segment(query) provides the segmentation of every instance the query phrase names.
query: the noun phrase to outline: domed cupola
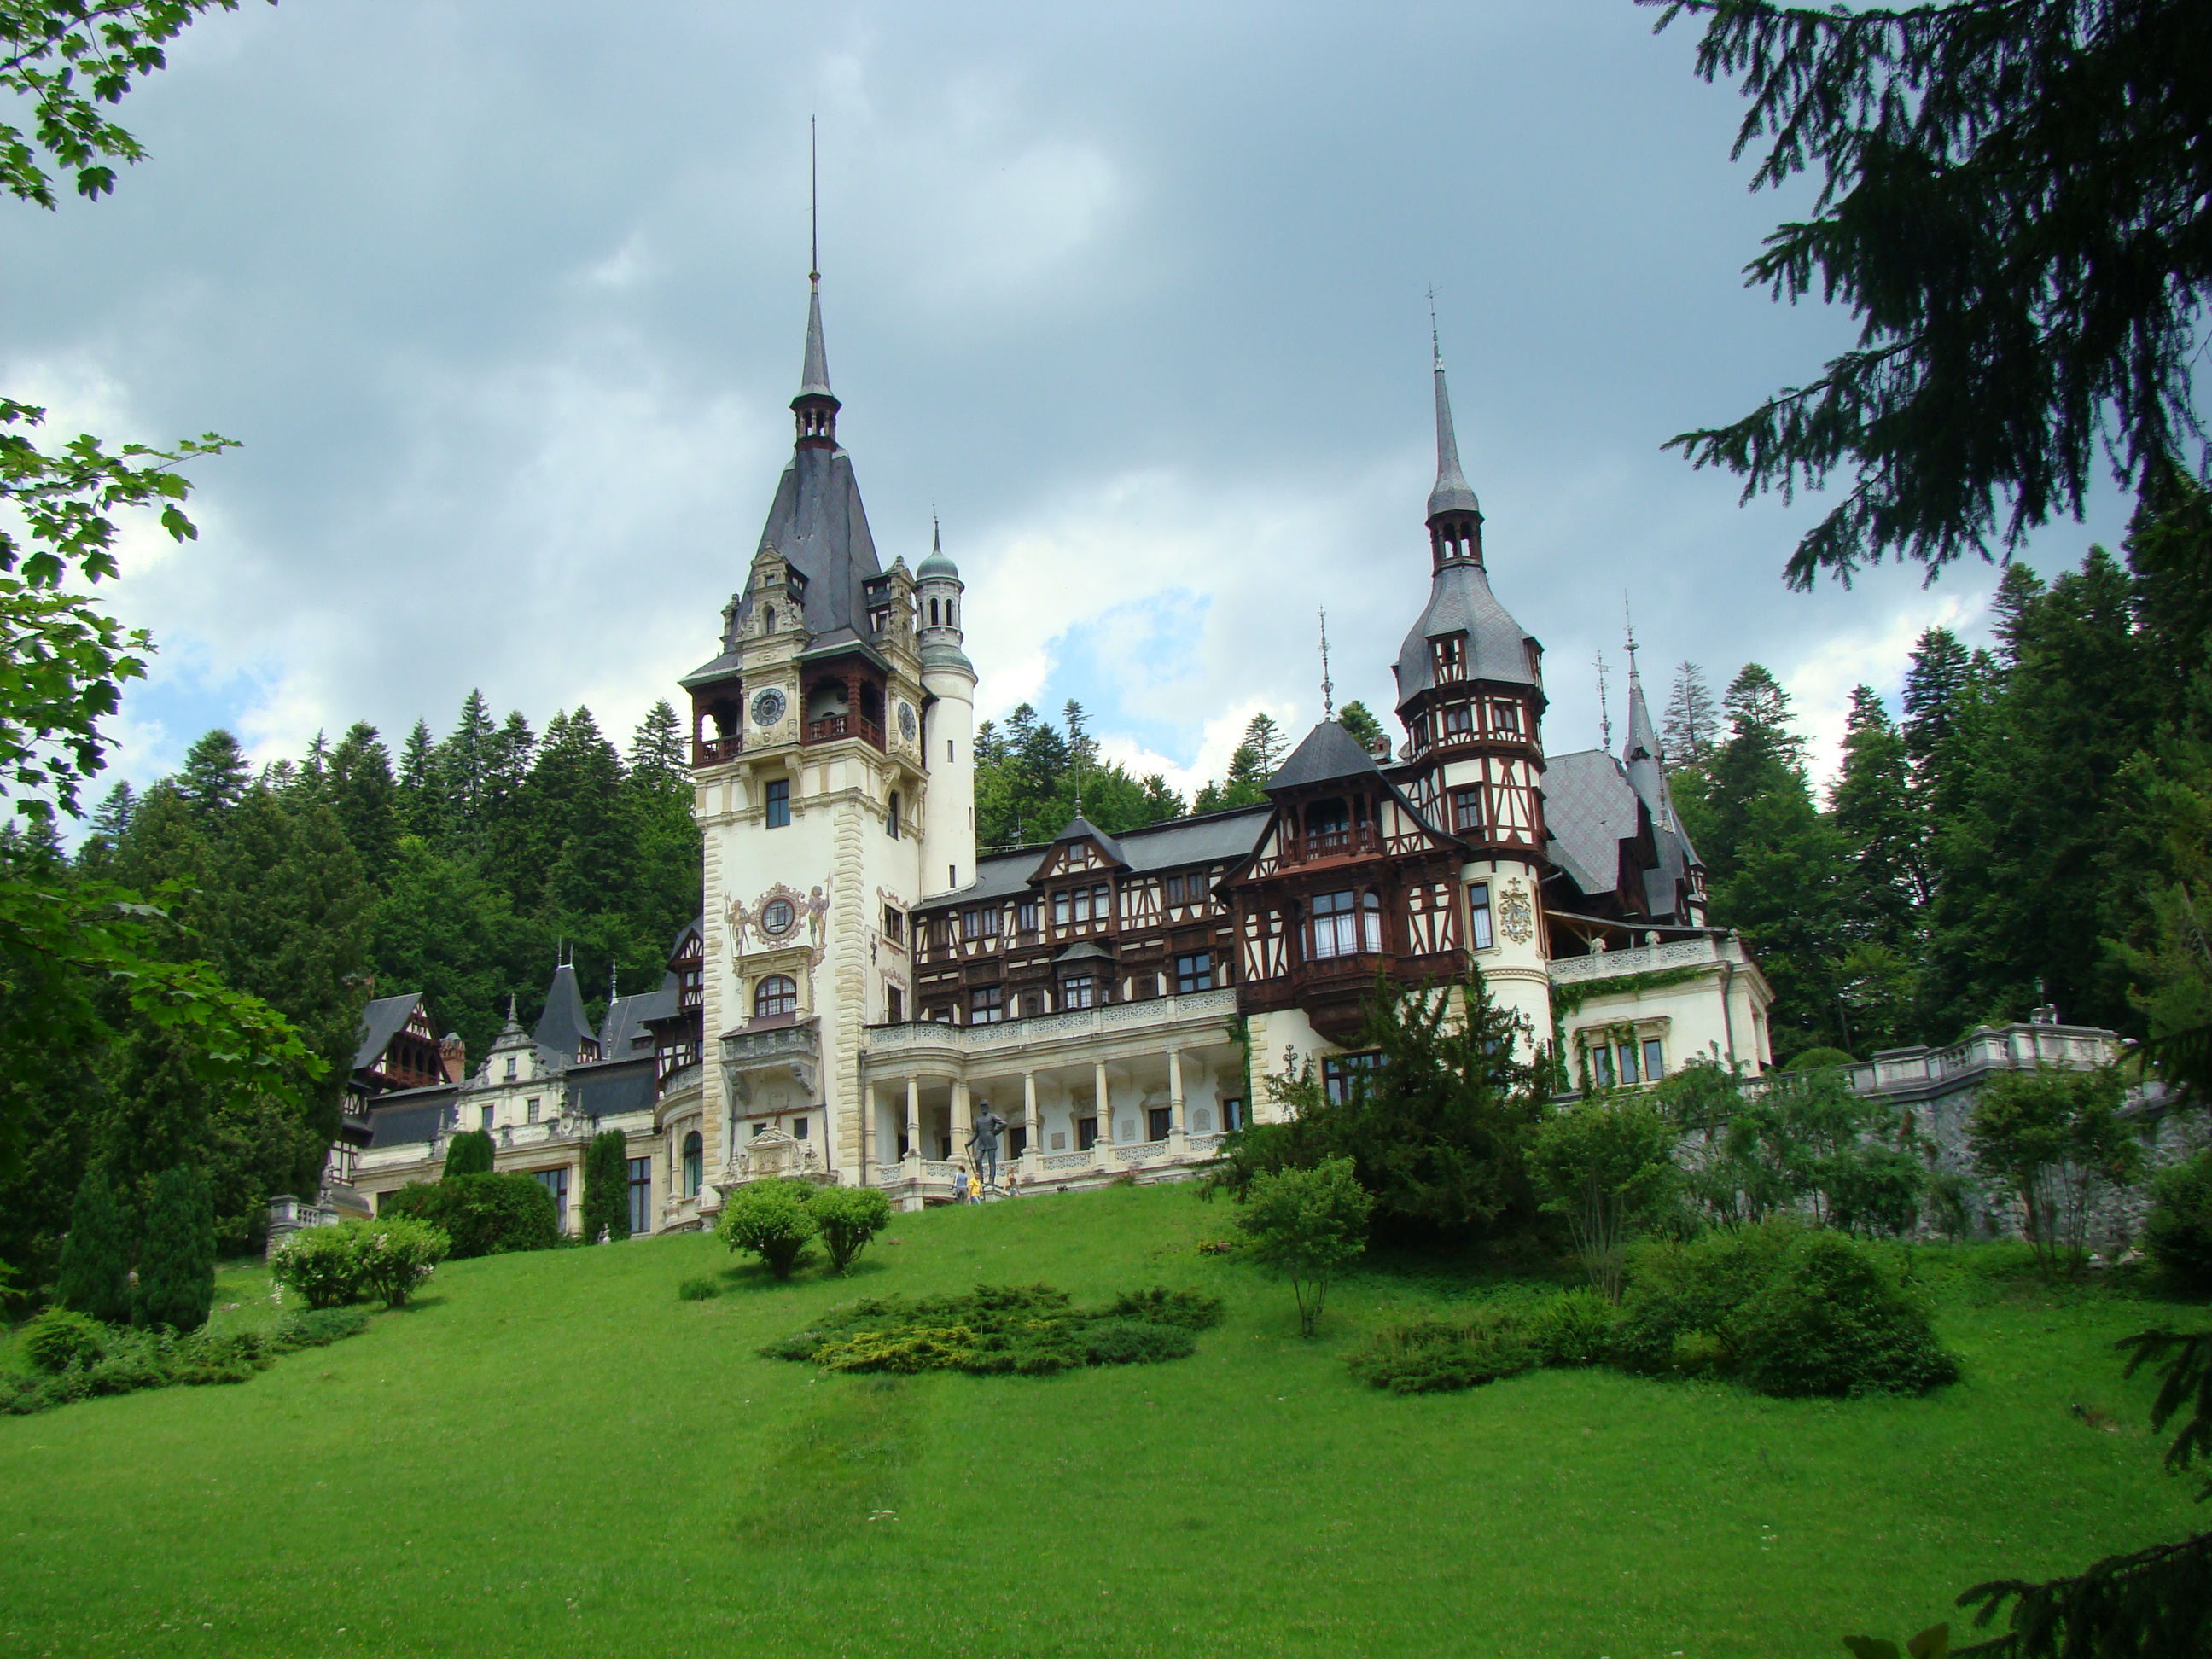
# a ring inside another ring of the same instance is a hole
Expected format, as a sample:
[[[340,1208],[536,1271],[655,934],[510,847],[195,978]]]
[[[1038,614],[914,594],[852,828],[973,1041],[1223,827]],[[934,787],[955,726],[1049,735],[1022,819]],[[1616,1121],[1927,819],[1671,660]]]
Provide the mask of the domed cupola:
[[[965,589],[955,563],[942,550],[940,531],[933,515],[933,550],[915,569],[918,640],[924,667],[943,665],[963,667],[974,672],[963,649],[963,634],[960,614]]]

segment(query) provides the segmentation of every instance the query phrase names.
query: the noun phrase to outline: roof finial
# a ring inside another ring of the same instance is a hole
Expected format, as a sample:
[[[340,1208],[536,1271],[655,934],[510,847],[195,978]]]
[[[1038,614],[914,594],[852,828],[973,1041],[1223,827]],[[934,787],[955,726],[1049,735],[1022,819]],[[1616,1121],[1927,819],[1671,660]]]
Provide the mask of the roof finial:
[[[810,113],[810,283],[817,288],[820,278],[818,248],[818,139],[816,117]]]
[[[932,511],[933,530],[933,553],[941,553],[941,532],[936,505],[933,502]]]
[[[1326,605],[1318,608],[1320,624],[1320,650],[1322,674],[1322,685],[1324,699],[1324,720],[1334,720],[1333,684],[1330,676],[1328,640],[1326,631]]]
[[[1636,678],[1638,671],[1636,659],[1638,647],[1633,630],[1632,609],[1630,595],[1624,589],[1624,611],[1626,634],[1626,647],[1632,681]]]
[[[1431,319],[1432,356],[1433,368],[1441,372],[1442,367],[1440,344],[1436,304],[1437,288],[1432,283],[1426,290]]]
[[[1431,524],[1443,514],[1474,515],[1479,521],[1480,511],[1477,497],[1465,477],[1458,453],[1436,321],[1434,296],[1437,289],[1430,289],[1437,459],[1437,482],[1428,501],[1427,514]],[[1474,562],[1480,563],[1479,536],[1473,538],[1472,548]]]
[[[1608,684],[1606,661],[1601,648],[1595,656],[1598,693],[1601,707],[1601,748],[1609,753],[1611,747],[1611,728],[1607,694]]]

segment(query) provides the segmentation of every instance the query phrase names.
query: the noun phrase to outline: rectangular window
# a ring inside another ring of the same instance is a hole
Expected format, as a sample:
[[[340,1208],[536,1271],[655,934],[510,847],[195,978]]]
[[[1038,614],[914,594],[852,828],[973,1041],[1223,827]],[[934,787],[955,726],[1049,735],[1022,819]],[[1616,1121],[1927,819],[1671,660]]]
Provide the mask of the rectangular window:
[[[1516,733],[1521,731],[1521,716],[1518,703],[1499,701],[1492,705],[1492,723],[1497,729],[1503,732]]]
[[[1004,1018],[1002,987],[991,986],[975,988],[970,994],[969,1024],[972,1025],[999,1024]]]
[[[1212,960],[1210,952],[1177,957],[1175,960],[1176,994],[1185,994],[1213,989]]]
[[[905,917],[903,913],[896,908],[886,906],[884,911],[883,932],[885,939],[894,944],[902,943],[905,934]]]
[[[554,1170],[532,1171],[535,1177],[552,1195],[556,1207],[556,1230],[566,1231],[566,1205],[568,1188],[568,1170],[564,1167]]]
[[[1179,875],[1167,878],[1164,884],[1164,902],[1170,906],[1181,904],[1185,902],[1185,878]]]
[[[1078,1151],[1087,1151],[1092,1148],[1097,1142],[1098,1121],[1096,1116],[1079,1118],[1076,1121]]]
[[[1094,920],[1102,925],[1109,921],[1115,917],[1111,888],[1103,884],[1095,887],[1092,890]]]
[[[767,828],[785,827],[790,823],[790,787],[788,780],[772,780],[765,785],[765,823]]]
[[[996,936],[999,930],[1000,911],[995,906],[968,909],[962,914],[963,937],[969,941]]]
[[[1373,893],[1345,892],[1316,896],[1312,903],[1312,955],[1316,961],[1381,951],[1379,902]]]
[[[1452,828],[1455,833],[1480,832],[1483,829],[1482,791],[1480,786],[1456,788],[1451,792]]]
[[[1162,1141],[1168,1139],[1171,1127],[1171,1108],[1164,1107],[1149,1109],[1147,1114],[1147,1139],[1152,1141]]]
[[[1592,1079],[1595,1087],[1607,1090],[1614,1086],[1613,1052],[1610,1044],[1603,1044],[1591,1049],[1589,1054],[1592,1068]]]
[[[1072,1010],[1089,1009],[1094,1006],[1095,982],[1091,975],[1072,975],[1062,982],[1061,1005],[1064,1009]]]
[[[518,1061],[516,1057],[509,1056],[506,1061],[505,1076],[507,1080],[514,1080],[517,1076]]]
[[[1023,1156],[1027,1149],[1027,1129],[1025,1125],[1016,1124],[1009,1127],[1007,1133],[1007,1154],[1009,1158],[1018,1159]]]
[[[1224,1131],[1232,1133],[1242,1130],[1245,1126],[1244,1102],[1241,1097],[1228,1097],[1222,1101],[1222,1125]]]
[[[1442,725],[1445,740],[1458,738],[1471,737],[1474,730],[1474,716],[1471,706],[1464,704],[1454,704],[1444,709]]]
[[[1073,921],[1079,925],[1086,923],[1091,919],[1091,894],[1089,889],[1078,889],[1072,893]]]
[[[540,1099],[533,1098],[526,1102],[526,1123],[536,1124],[539,1120],[541,1103]]]
[[[810,1138],[810,1119],[802,1116],[794,1121],[793,1133],[795,1139],[804,1140]]]
[[[1471,948],[1479,951],[1490,950],[1493,945],[1492,920],[1488,883],[1474,883],[1469,886],[1470,927]]]
[[[904,1023],[904,994],[902,988],[891,986],[886,988],[886,1017],[888,1024],[897,1024]]]
[[[1648,1082],[1656,1082],[1664,1075],[1663,1050],[1662,1041],[1656,1038],[1645,1039],[1642,1045],[1644,1079]]]
[[[650,1203],[652,1180],[652,1158],[648,1157],[628,1159],[628,1191],[630,1234],[641,1237],[651,1231]]]
[[[1638,1059],[1637,1047],[1633,1042],[1622,1042],[1618,1048],[1619,1071],[1621,1082],[1626,1085],[1633,1085],[1638,1082]]]
[[[480,1109],[480,1130],[489,1132],[494,1126],[494,1106],[485,1105]]]
[[[1052,894],[1053,924],[1056,927],[1066,927],[1070,924],[1072,898],[1069,891],[1060,890]]]
[[[1327,1057],[1323,1062],[1323,1077],[1327,1096],[1333,1103],[1345,1104],[1353,1100],[1363,1089],[1368,1078],[1379,1066],[1381,1055],[1375,1052],[1364,1052]]]
[[[1040,903],[1036,898],[1022,900],[1016,906],[1016,927],[1018,933],[1034,936],[1039,929]]]

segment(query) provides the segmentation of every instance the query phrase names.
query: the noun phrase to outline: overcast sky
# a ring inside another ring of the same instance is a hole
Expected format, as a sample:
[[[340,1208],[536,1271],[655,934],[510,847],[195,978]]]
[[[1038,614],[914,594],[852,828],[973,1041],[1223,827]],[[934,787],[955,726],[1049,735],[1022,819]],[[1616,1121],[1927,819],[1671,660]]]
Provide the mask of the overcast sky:
[[[617,738],[715,647],[720,607],[744,575],[789,445],[806,293],[808,115],[820,117],[823,292],[831,378],[881,555],[925,553],[933,502],[964,579],[983,714],[1080,698],[1112,755],[1188,786],[1218,774],[1253,711],[1301,731],[1321,715],[1314,613],[1327,605],[1338,697],[1388,706],[1389,668],[1429,580],[1423,510],[1433,470],[1426,289],[1433,283],[1467,473],[1481,497],[1495,591],[1546,647],[1552,752],[1599,740],[1595,654],[1607,654],[1621,720],[1626,599],[1656,702],[1679,660],[1702,663],[1716,690],[1754,659],[1788,684],[1825,768],[1853,684],[1895,691],[1911,641],[1932,621],[1982,640],[1993,570],[1960,566],[1925,588],[1916,566],[1801,596],[1778,574],[1816,502],[1738,504],[1736,481],[1659,453],[1671,433],[1740,415],[1849,341],[1848,319],[1742,289],[1740,267],[1802,199],[1747,194],[1750,164],[1728,161],[1740,100],[1690,74],[1693,35],[1621,0],[1334,7],[560,3],[556,0],[254,0],[194,27],[120,114],[153,152],[105,203],[0,211],[0,387],[52,408],[52,425],[149,442],[213,428],[246,447],[191,468],[201,540],[181,549],[135,530],[114,603],[160,643],[153,678],[126,699],[118,771],[143,783],[216,724],[270,759],[365,717],[397,745],[419,714],[442,734],[471,687],[533,721],[585,702]],[[2046,574],[2120,532],[2124,506],[2106,490],[2087,524],[2047,530],[2026,556]]]

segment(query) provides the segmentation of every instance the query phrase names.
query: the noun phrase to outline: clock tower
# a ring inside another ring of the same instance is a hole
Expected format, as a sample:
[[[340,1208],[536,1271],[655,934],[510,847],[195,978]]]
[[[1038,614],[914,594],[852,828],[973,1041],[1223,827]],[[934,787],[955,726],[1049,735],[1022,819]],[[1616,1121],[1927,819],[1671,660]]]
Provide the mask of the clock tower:
[[[722,611],[719,653],[682,681],[691,703],[695,813],[704,836],[703,1089],[708,1187],[722,1190],[752,1173],[747,1146],[772,1130],[783,1166],[856,1183],[872,1177],[859,1109],[864,1027],[913,1018],[910,909],[918,900],[974,881],[972,734],[975,672],[962,650],[959,574],[939,546],[911,575],[902,559],[880,566],[849,456],[836,439],[839,403],[829,386],[817,277],[811,279],[801,388],[792,402],[796,439],[743,585]]]

